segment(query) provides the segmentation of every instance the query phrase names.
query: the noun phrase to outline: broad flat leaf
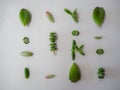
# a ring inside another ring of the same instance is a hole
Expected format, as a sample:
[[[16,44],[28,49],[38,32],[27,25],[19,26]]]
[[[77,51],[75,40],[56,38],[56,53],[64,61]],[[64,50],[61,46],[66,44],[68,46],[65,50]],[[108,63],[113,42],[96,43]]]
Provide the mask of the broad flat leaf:
[[[105,12],[103,8],[101,7],[96,7],[93,12],[93,18],[95,23],[99,26],[101,26],[104,20],[105,16]]]
[[[22,8],[24,9],[21,9],[19,15],[21,23],[25,26],[26,26],[30,23],[31,17],[31,16],[30,12],[26,9]]]
[[[81,76],[81,74],[79,68],[76,63],[73,63],[70,69],[69,74],[69,80],[71,80],[71,82],[76,82],[80,80]]]

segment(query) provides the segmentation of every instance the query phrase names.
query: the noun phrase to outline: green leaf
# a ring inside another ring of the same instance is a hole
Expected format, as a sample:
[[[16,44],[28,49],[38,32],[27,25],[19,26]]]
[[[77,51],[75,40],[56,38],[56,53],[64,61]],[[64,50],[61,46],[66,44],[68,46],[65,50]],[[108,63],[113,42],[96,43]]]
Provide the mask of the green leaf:
[[[28,37],[24,37],[23,40],[24,43],[27,44],[29,43],[29,38]]]
[[[76,48],[78,52],[82,55],[85,55],[84,51],[82,50],[83,46],[82,44],[79,49],[77,45],[76,44]]]
[[[105,16],[105,12],[103,8],[101,7],[96,7],[93,12],[93,18],[95,23],[99,26],[101,26],[104,20]]]
[[[104,54],[104,50],[100,48],[101,49],[97,49],[96,52],[96,53],[100,55],[103,54]]]
[[[74,20],[77,24],[78,20],[78,16],[77,9],[75,9],[72,14],[73,21]]]
[[[64,11],[68,14],[72,15],[72,13],[69,9],[65,8]]]
[[[30,74],[30,73],[28,68],[25,68],[24,71],[25,78],[28,79]]]
[[[78,16],[77,9],[76,9],[72,12],[68,9],[65,8],[64,10],[67,14],[71,15],[71,16],[76,23],[78,22]]]
[[[23,9],[20,10],[19,16],[21,23],[25,26],[26,26],[30,23],[31,19],[31,15],[29,11],[28,10],[23,8]]]
[[[102,36],[95,36],[94,38],[98,40],[102,39]]]
[[[48,11],[46,11],[46,15],[51,22],[54,23],[55,21],[53,15]]]
[[[22,51],[20,54],[23,56],[28,57],[33,56],[33,53],[29,51]]]
[[[73,36],[78,36],[79,35],[79,31],[77,30],[73,30],[72,33]]]
[[[80,72],[79,68],[76,63],[73,63],[70,69],[69,74],[69,80],[72,82],[76,82],[80,80],[81,76],[81,72]]]

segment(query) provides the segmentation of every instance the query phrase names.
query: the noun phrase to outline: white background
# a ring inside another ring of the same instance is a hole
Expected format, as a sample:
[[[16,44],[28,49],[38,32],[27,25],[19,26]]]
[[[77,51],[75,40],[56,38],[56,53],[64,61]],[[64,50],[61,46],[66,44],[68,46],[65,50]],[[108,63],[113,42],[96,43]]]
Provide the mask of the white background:
[[[120,40],[119,42],[120,36],[120,0],[0,0],[0,90],[120,90]],[[83,56],[77,53],[76,60],[75,59],[76,64],[80,67],[82,77],[80,81],[76,83],[70,82],[68,76],[69,70],[73,62],[71,57],[71,53],[70,51],[73,38],[76,40],[78,45],[85,44],[85,50],[86,56]],[[106,15],[105,20],[101,28],[97,27],[92,18],[92,14],[93,10],[96,6],[102,7],[105,9]],[[25,8],[30,11],[32,15],[32,19],[30,24],[28,27],[24,27],[21,23],[19,19],[19,12],[21,8]],[[57,42],[58,48],[57,55],[55,56],[49,50],[49,33],[53,31],[56,32],[58,36]],[[79,23],[75,23],[69,15],[64,12],[64,8],[69,8],[67,9],[73,10],[77,8],[80,18],[79,19]],[[97,79],[97,67],[104,67],[106,71],[105,79],[101,80]],[[20,51],[27,50],[34,52],[34,56],[27,58],[20,55]],[[51,23],[46,17],[45,12],[50,11],[54,15],[55,19],[55,24]],[[30,77],[27,81],[24,77],[24,68],[27,67],[30,69]],[[74,29],[78,29],[80,31],[80,35],[77,37],[73,37],[70,32]],[[103,55],[97,55],[95,51],[98,48],[103,48],[105,52]],[[25,45],[22,40],[26,35],[30,40],[30,44]],[[55,74],[56,76],[55,78],[47,80],[45,77],[48,74]],[[98,35],[104,36],[102,40],[97,40],[93,37]]]

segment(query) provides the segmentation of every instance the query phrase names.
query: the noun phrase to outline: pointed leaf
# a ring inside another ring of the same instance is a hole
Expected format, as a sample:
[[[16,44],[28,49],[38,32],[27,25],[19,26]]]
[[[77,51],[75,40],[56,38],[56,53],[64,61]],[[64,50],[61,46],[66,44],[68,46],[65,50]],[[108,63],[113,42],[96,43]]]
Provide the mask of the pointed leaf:
[[[71,80],[71,82],[76,82],[80,80],[81,76],[81,74],[79,68],[76,63],[73,63],[70,69],[69,74],[69,80]]]
[[[26,26],[30,23],[31,17],[31,16],[30,12],[26,9],[25,10],[24,8],[20,10],[19,16],[21,23],[25,26]]]
[[[96,7],[93,12],[93,18],[95,23],[99,26],[101,26],[104,20],[105,16],[105,12],[103,8],[101,7]]]

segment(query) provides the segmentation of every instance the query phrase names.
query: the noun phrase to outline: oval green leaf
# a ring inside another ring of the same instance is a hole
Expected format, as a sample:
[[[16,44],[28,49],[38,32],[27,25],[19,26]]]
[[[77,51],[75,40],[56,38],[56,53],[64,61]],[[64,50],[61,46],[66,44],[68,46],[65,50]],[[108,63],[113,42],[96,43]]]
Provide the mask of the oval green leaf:
[[[23,26],[27,26],[30,22],[31,20],[31,16],[30,12],[26,9],[24,9],[24,8],[20,10],[19,16],[20,20],[23,25]]]
[[[29,51],[22,51],[20,54],[23,56],[28,57],[33,56],[33,53]]]
[[[69,74],[69,80],[72,82],[76,82],[80,80],[81,76],[81,74],[79,68],[76,63],[73,63],[70,69]]]
[[[93,18],[95,23],[100,27],[102,24],[104,20],[105,16],[105,10],[101,7],[96,7],[93,12]]]

